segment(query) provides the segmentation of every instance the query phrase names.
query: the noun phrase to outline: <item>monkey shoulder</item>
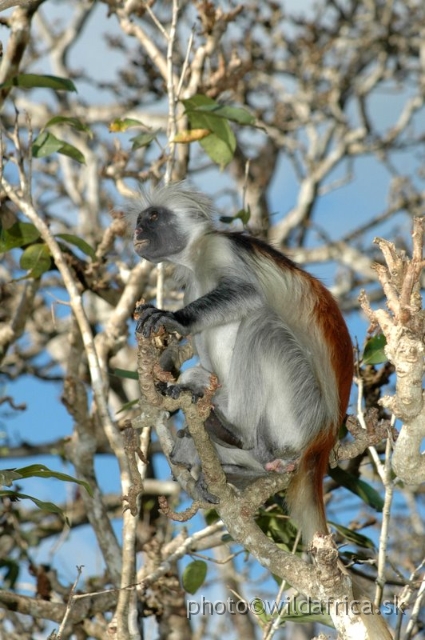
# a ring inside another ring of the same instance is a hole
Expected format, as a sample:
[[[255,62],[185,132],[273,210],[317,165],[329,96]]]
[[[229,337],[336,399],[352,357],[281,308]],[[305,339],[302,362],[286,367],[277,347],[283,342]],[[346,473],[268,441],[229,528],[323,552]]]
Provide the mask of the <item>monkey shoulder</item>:
[[[294,272],[301,272],[302,268],[277,249],[263,240],[242,232],[222,232],[223,235],[228,238],[233,246],[233,250],[239,255],[243,257],[245,255],[249,257],[256,256],[258,260],[265,259],[270,261],[276,266],[281,269],[288,269]]]

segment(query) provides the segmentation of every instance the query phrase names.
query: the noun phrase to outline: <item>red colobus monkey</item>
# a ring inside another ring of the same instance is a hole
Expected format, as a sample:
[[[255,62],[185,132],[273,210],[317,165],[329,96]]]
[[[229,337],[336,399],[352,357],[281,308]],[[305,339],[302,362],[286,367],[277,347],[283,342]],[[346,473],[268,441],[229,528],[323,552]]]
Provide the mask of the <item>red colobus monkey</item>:
[[[178,382],[202,393],[212,372],[217,375],[221,386],[214,399],[215,410],[207,428],[213,439],[220,460],[229,481],[240,487],[272,470],[282,470],[297,460],[296,471],[287,493],[289,511],[301,528],[305,544],[310,543],[315,532],[327,533],[322,484],[331,451],[347,408],[353,371],[352,346],[346,325],[334,298],[322,284],[282,254],[265,243],[246,234],[217,231],[213,223],[214,215],[209,198],[180,183],[161,188],[143,197],[138,206],[134,240],[135,251],[142,257],[152,262],[168,261],[177,264],[179,278],[185,286],[185,307],[175,312],[160,310],[145,304],[140,311],[137,330],[147,336],[162,327],[183,335],[191,334],[200,361],[198,366],[185,372]],[[190,465],[194,458],[194,448],[189,437],[178,440],[172,456],[174,462]]]

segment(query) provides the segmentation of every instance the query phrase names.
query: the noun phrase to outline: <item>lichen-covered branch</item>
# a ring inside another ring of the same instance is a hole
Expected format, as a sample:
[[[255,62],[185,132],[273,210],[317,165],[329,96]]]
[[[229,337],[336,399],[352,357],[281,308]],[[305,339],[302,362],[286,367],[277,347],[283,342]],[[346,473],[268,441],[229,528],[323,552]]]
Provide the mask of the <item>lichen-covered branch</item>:
[[[425,407],[422,383],[424,370],[424,345],[425,313],[422,307],[420,292],[420,278],[424,266],[423,255],[423,247],[425,218],[414,218],[413,225],[413,251],[410,259],[404,251],[397,250],[393,243],[380,239],[375,240],[384,254],[386,265],[377,265],[377,273],[388,301],[388,311],[382,309],[372,310],[365,296],[362,296],[362,306],[370,321],[381,328],[387,342],[385,350],[390,362],[394,364],[396,375],[396,395],[382,397],[381,404],[392,412],[402,423],[399,435],[394,446],[393,467],[398,477],[405,483],[414,484],[425,481],[425,458],[420,449],[421,443],[425,436]]]

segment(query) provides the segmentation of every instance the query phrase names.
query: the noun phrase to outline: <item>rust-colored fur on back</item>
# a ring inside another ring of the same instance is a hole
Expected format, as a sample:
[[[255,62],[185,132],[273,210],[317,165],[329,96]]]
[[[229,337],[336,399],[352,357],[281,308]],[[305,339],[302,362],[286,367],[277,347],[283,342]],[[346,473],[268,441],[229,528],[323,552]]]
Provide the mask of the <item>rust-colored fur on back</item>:
[[[296,473],[287,492],[287,502],[290,513],[301,528],[303,539],[306,545],[310,544],[315,533],[328,533],[323,498],[323,478],[327,471],[330,453],[337,439],[340,427],[345,417],[349,399],[353,373],[353,356],[351,340],[343,317],[332,295],[320,282],[306,273],[302,271],[316,297],[313,314],[315,320],[321,329],[322,337],[327,347],[338,390],[339,407],[337,423],[329,425],[319,433],[318,437],[308,446],[301,456]]]

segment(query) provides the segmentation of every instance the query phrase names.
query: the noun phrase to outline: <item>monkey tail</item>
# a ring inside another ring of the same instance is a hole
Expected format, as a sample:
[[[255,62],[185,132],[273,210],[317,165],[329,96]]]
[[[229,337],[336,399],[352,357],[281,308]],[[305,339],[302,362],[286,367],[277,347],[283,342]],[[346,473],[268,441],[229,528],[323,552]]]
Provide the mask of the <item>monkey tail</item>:
[[[286,493],[286,500],[289,512],[292,517],[300,528],[304,544],[308,547],[312,542],[315,533],[328,534],[323,497],[323,478],[327,470],[330,453],[335,442],[335,432],[333,428],[326,431],[324,429],[321,434],[304,452],[298,464],[297,470]]]
[[[290,515],[300,527],[304,543],[307,547],[311,545],[313,538],[316,533],[328,534],[323,495],[323,478],[328,467],[329,455],[335,441],[335,434],[332,430],[328,430],[305,451],[299,462],[297,470],[286,493],[286,500]],[[392,640],[393,638],[379,610],[374,606],[369,597],[365,594],[362,586],[357,578],[339,561],[341,570],[349,575],[352,583],[353,595],[358,604],[361,617],[365,625],[370,640]]]

